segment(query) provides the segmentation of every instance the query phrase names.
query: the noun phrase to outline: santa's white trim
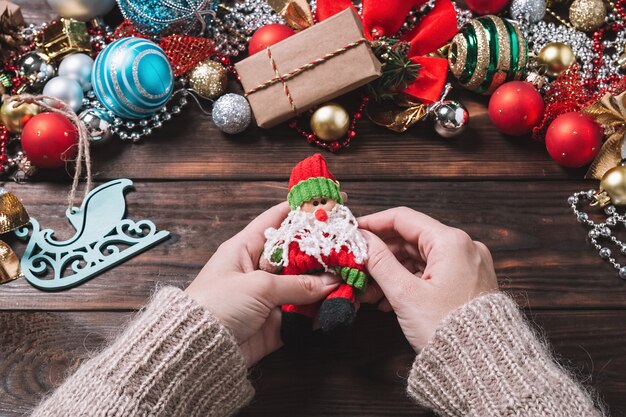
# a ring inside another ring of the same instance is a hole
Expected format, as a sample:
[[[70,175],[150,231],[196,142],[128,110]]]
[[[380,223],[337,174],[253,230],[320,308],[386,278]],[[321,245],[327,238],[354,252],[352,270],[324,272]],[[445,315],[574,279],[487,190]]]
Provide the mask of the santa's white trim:
[[[347,250],[353,254],[357,263],[362,264],[367,258],[367,243],[358,228],[357,221],[347,206],[338,203],[329,213],[327,221],[318,221],[313,213],[304,212],[299,208],[291,211],[278,229],[270,228],[265,231],[266,242],[264,248],[263,257],[275,266],[286,266],[290,263],[288,257],[289,245],[293,242],[297,242],[301,251],[316,258],[327,269],[323,256],[327,256],[333,251]],[[272,261],[272,255],[278,250],[282,250],[282,258],[280,262]]]

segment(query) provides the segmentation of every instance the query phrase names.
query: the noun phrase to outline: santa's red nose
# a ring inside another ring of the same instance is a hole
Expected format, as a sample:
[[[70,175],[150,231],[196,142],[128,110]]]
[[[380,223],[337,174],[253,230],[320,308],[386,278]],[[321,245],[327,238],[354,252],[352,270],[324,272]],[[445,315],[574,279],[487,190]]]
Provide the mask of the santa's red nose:
[[[315,217],[318,221],[325,222],[328,220],[328,215],[325,209],[318,209],[315,213]]]

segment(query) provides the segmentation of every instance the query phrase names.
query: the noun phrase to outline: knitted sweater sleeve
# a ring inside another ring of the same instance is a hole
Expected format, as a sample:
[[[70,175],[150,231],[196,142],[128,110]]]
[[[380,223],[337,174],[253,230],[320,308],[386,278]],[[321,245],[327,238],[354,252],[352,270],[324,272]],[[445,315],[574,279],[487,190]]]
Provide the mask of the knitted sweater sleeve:
[[[553,359],[547,346],[540,341],[526,322],[514,301],[502,293],[495,293],[476,298],[446,318],[427,347],[422,350],[415,360],[408,379],[408,393],[418,403],[444,416],[492,417],[501,416],[545,416],[562,417],[603,415],[595,408],[591,397]]]
[[[152,300],[115,341],[96,356],[83,363],[73,375],[33,412],[33,417],[98,416],[227,416],[233,414],[247,403],[253,395],[253,388],[247,380],[247,367],[236,342],[230,332],[210,313],[198,305],[181,290],[171,287],[167,287],[160,290]]]

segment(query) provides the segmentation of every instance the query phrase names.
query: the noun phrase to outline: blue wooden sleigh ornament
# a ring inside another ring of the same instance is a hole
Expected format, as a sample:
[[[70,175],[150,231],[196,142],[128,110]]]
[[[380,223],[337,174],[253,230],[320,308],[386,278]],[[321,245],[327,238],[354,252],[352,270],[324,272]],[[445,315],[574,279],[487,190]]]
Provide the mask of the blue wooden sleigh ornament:
[[[103,184],[92,190],[84,200],[80,208],[71,208],[66,211],[66,216],[76,231],[73,237],[65,241],[57,241],[51,229],[41,229],[37,220],[31,217],[32,234],[29,225],[17,230],[16,234],[22,238],[30,238],[21,261],[22,273],[33,286],[45,290],[60,290],[75,286],[149,248],[169,237],[169,231],[158,231],[154,223],[148,220],[135,221],[124,218],[126,211],[125,191],[133,186],[130,179],[118,179]]]

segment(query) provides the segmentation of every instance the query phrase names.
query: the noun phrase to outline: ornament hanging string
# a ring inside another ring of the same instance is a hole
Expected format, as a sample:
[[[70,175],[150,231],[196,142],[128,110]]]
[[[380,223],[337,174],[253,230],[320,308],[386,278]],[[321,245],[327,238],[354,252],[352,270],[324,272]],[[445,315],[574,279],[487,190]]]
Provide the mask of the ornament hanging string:
[[[75,112],[65,103],[53,97],[42,95],[37,95],[23,94],[14,96],[3,96],[3,102],[12,101],[16,103],[16,107],[24,103],[37,105],[43,109],[60,114],[68,118],[76,127],[78,131],[78,149],[72,185],[68,198],[68,204],[70,209],[72,208],[75,196],[82,173],[83,163],[85,164],[86,172],[86,177],[85,198],[90,191],[92,184],[91,160],[90,155],[88,133],[85,126],[79,119]],[[54,106],[49,105],[45,100],[55,102]]]

